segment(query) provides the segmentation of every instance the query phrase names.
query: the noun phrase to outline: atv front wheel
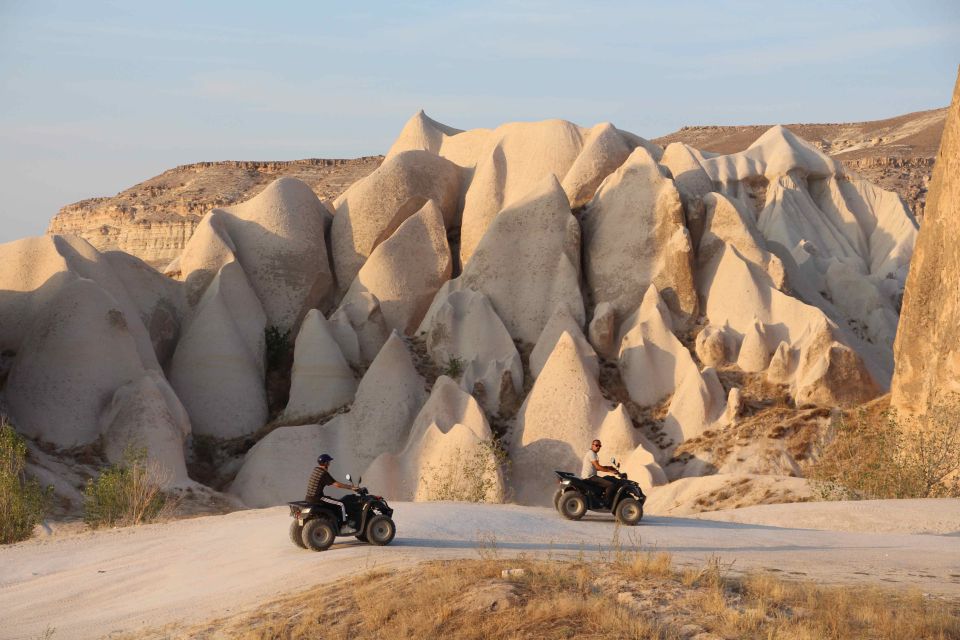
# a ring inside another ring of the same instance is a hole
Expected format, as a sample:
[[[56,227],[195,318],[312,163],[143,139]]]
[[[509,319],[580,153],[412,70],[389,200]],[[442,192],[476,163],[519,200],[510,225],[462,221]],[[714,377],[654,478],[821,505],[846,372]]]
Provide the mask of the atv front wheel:
[[[563,488],[558,488],[554,494],[553,499],[553,504],[555,509],[559,510],[559,503],[560,499],[563,494]]]
[[[396,528],[394,522],[388,517],[384,515],[375,515],[368,523],[366,529],[366,538],[372,544],[379,546],[388,545],[393,539],[396,532]]]
[[[643,513],[642,505],[635,498],[623,498],[616,507],[615,514],[617,521],[624,525],[630,526],[634,526],[642,519]]]
[[[303,527],[300,525],[299,521],[295,519],[291,524],[289,531],[289,535],[292,542],[301,549],[307,548],[303,541],[302,534]]]
[[[307,548],[314,551],[323,551],[329,548],[333,543],[336,535],[334,530],[327,520],[323,519],[314,519],[309,521],[303,526],[302,539]]]
[[[566,492],[562,495],[559,501],[559,511],[565,518],[573,520],[579,520],[584,516],[587,510],[587,505],[584,497],[579,491],[574,490]]]

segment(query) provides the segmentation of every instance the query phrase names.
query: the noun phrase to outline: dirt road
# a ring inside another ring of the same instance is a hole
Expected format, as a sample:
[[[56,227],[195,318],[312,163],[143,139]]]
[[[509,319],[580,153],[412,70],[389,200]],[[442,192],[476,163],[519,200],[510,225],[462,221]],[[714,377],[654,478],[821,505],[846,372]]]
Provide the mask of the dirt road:
[[[550,509],[513,506],[452,503],[396,503],[398,536],[392,546],[377,548],[346,538],[325,553],[313,553],[294,547],[287,538],[288,517],[286,507],[246,511],[156,525],[37,539],[0,549],[0,638],[37,639],[53,628],[52,639],[102,637],[173,624],[198,622],[252,608],[275,596],[373,568],[407,565],[431,558],[477,557],[478,547],[495,548],[498,554],[563,555],[610,553],[614,540],[612,519],[593,515],[581,522],[566,522]],[[960,599],[960,539],[954,535],[880,534],[806,530],[686,518],[646,517],[639,527],[621,530],[620,543],[670,551],[678,564],[699,564],[714,555],[737,570],[764,568],[832,583],[877,583],[892,586],[917,586],[926,592]]]

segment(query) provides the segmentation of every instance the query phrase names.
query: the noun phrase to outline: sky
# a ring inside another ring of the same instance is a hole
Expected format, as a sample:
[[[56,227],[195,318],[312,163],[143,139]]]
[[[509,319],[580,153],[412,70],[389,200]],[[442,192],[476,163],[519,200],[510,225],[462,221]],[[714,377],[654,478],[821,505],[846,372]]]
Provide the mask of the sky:
[[[112,195],[175,166],[200,161],[352,157],[385,153],[407,119],[422,107],[433,118],[456,128],[493,127],[508,121],[562,118],[587,126],[606,121],[650,139],[688,125],[864,121],[948,105],[960,60],[960,0],[755,2],[693,1],[656,2],[550,1],[273,2],[131,2],[0,0],[0,242],[42,233],[58,208],[86,197]]]

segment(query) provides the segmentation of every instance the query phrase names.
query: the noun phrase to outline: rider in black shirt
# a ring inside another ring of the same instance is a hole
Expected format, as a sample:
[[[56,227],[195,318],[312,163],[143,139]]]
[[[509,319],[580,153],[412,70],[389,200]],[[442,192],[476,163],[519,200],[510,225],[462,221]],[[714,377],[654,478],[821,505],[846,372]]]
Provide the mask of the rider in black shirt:
[[[345,509],[343,502],[331,497],[324,496],[324,487],[331,486],[343,489],[355,490],[359,487],[355,485],[350,485],[338,482],[331,475],[328,470],[333,457],[327,454],[321,454],[317,460],[317,465],[312,472],[309,479],[305,500],[309,502],[323,502],[335,505],[340,509],[343,516],[343,521],[347,520]]]

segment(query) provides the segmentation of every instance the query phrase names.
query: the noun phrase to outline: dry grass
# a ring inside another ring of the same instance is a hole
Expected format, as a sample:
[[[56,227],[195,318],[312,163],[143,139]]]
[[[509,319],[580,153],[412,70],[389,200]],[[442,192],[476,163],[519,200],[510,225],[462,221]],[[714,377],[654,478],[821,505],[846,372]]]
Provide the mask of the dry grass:
[[[717,557],[696,568],[676,568],[669,553],[622,548],[615,538],[612,552],[600,561],[500,558],[494,544],[484,544],[478,560],[437,561],[402,570],[377,571],[279,600],[251,613],[186,630],[181,637],[201,638],[228,637],[246,640],[325,638],[340,639],[395,638],[508,639],[529,638],[639,638],[715,640],[719,638],[782,639],[960,639],[960,606],[914,593],[897,593],[870,587],[823,587],[810,582],[785,581],[767,572],[733,577],[730,566]]]

